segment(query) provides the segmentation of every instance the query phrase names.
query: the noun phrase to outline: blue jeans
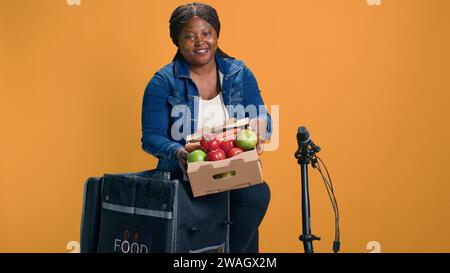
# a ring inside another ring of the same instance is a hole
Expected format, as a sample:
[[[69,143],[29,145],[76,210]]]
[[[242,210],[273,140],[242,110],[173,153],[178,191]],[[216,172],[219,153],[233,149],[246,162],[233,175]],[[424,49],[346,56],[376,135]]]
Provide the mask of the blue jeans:
[[[267,184],[264,181],[263,183],[240,189],[230,191],[230,218],[233,223],[230,228],[230,253],[259,253],[259,239],[258,228],[263,219],[268,207],[270,199],[270,190]]]

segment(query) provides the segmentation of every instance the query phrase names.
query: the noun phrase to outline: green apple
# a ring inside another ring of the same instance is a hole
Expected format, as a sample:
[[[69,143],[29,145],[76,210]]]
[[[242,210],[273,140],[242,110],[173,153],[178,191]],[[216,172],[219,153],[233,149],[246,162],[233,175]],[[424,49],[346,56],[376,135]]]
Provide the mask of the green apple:
[[[187,160],[190,164],[192,162],[205,161],[206,159],[206,154],[203,150],[199,149],[193,151],[188,154]]]
[[[229,172],[218,174],[213,176],[214,179],[220,179],[231,176],[233,176],[237,173],[235,171],[231,171]]]
[[[244,129],[246,130],[242,130],[238,133],[236,141],[237,146],[244,150],[244,151],[253,149],[256,145],[257,141],[257,136],[255,132],[254,132],[250,129]]]
[[[229,171],[231,172],[227,172],[222,174],[222,178],[229,177],[229,176],[233,176],[237,173],[234,171]]]

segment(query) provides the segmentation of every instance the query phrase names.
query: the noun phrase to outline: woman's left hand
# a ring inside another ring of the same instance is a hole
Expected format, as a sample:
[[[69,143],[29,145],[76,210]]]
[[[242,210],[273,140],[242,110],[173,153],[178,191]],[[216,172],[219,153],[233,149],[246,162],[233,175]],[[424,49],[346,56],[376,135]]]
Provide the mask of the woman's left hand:
[[[249,124],[249,128],[253,130],[257,135],[257,140],[256,149],[258,154],[261,155],[264,149],[265,137],[267,130],[267,124],[265,120],[260,118],[256,119],[254,119],[250,120]]]

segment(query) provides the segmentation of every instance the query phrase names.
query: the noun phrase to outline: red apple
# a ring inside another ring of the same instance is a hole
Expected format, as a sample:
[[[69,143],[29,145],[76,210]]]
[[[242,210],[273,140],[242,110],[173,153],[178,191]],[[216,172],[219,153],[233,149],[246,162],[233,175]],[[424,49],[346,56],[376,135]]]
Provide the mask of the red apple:
[[[229,158],[234,156],[243,152],[243,150],[241,148],[237,147],[230,149],[227,154],[228,159]]]
[[[220,147],[227,155],[228,153],[228,151],[235,147],[236,147],[236,145],[235,141],[230,139],[231,140],[225,140],[220,143]]]
[[[219,148],[218,149],[210,150],[207,155],[207,158],[206,156],[207,161],[214,161],[221,160],[226,158],[226,155],[224,151]]]
[[[220,141],[217,138],[215,134],[211,133],[210,133],[203,136],[200,142],[201,148],[206,152],[217,149],[220,145]]]
[[[209,142],[208,143],[209,150],[214,150],[219,149],[220,145],[220,141],[217,139],[215,139]]]

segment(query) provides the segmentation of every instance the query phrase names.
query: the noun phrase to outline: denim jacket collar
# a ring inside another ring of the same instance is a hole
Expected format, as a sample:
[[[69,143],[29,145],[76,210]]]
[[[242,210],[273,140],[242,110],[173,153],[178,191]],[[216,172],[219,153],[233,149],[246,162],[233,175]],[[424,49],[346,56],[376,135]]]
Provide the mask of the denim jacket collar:
[[[225,77],[226,78],[237,72],[243,68],[243,64],[234,62],[232,60],[222,57],[219,53],[215,52],[215,58],[217,66],[219,70]],[[174,73],[176,77],[183,77],[190,78],[189,65],[187,61],[183,58],[179,58],[174,61]]]

